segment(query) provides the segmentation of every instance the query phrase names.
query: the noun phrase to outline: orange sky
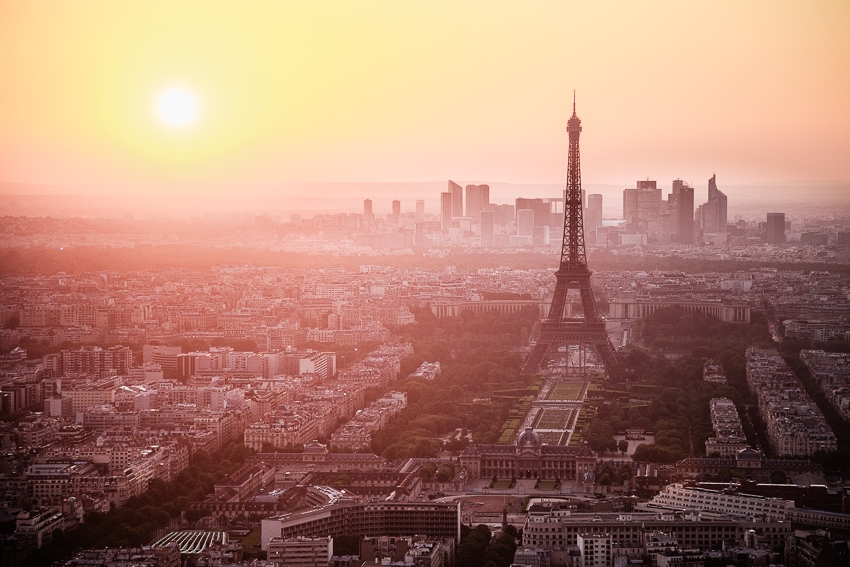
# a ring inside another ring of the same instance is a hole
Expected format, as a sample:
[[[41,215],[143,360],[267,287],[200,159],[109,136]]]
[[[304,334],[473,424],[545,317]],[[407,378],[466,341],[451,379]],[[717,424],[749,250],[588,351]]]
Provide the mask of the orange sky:
[[[226,193],[270,188],[285,183],[321,181],[414,181],[450,179],[561,184],[565,178],[567,138],[565,131],[573,90],[578,89],[578,110],[583,122],[582,167],[585,183],[631,184],[648,176],[666,185],[676,176],[702,185],[714,171],[724,182],[745,183],[802,180],[850,180],[850,2],[568,2],[473,2],[345,2],[73,1],[1,0],[0,5],[0,181],[52,184],[114,194]],[[193,90],[202,106],[195,125],[178,131],[164,127],[152,113],[156,93],[175,83]]]

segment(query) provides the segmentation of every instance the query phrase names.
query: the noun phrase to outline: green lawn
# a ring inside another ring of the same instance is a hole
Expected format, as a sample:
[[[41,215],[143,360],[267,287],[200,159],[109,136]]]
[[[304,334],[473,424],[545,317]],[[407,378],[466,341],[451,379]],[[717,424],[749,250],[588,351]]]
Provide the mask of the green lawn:
[[[582,383],[576,383],[562,382],[555,385],[550,391],[547,396],[547,399],[552,400],[579,400],[586,384]]]

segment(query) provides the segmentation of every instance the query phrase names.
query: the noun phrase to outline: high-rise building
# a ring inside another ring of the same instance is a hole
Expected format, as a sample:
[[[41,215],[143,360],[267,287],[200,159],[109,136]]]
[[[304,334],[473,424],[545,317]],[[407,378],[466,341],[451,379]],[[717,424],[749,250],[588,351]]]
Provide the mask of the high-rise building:
[[[538,247],[547,246],[550,244],[550,231],[549,226],[544,226],[540,227],[532,227],[532,246]]]
[[[716,174],[709,179],[708,192],[708,200],[702,207],[702,212],[701,225],[703,234],[725,234],[727,231],[727,196],[716,188]]]
[[[535,217],[535,212],[531,209],[520,209],[516,211],[517,215],[517,235],[522,236],[532,236],[533,232]]]
[[[589,194],[587,197],[587,203],[585,221],[585,228],[587,229],[594,230],[602,225],[602,213],[603,199],[601,194]]]
[[[515,221],[515,207],[512,205],[496,205],[494,204],[489,207],[495,214],[494,220],[495,224],[502,227],[506,227]]]
[[[492,248],[494,243],[494,211],[482,211],[480,214],[480,236],[481,246],[487,248]]]
[[[448,192],[450,192],[452,196],[451,204],[452,208],[452,217],[463,217],[463,190],[462,186],[450,180],[448,182]]]
[[[489,186],[485,184],[480,185],[466,185],[466,216],[475,220],[479,219],[480,212],[489,204]]]
[[[425,215],[425,204],[424,200],[420,199],[416,201],[416,206],[415,213],[417,221],[421,221]]]
[[[452,204],[453,196],[451,192],[443,192],[441,195],[441,230],[444,232],[448,232],[451,227],[452,221]]]
[[[396,224],[399,220],[400,216],[400,201],[398,200],[393,200],[392,203],[392,216]]]
[[[767,213],[766,231],[765,238],[766,242],[772,244],[780,244],[785,242],[785,213]]]
[[[369,217],[371,217],[373,213],[372,206],[372,200],[370,199],[365,199],[364,202],[364,216]]]
[[[675,209],[677,218],[676,227],[676,242],[684,244],[689,244],[693,243],[694,224],[694,189],[685,182],[679,179],[673,180],[672,193],[672,199],[675,203]]]
[[[623,190],[623,219],[630,224],[636,222],[638,217],[638,189],[627,188]]]
[[[662,205],[662,190],[657,187],[657,181],[647,180],[643,181],[637,181],[636,188],[623,190],[623,217],[633,230],[641,230],[642,226],[661,213]]]
[[[596,229],[602,226],[602,194],[589,194],[587,197],[587,204],[584,217],[584,230],[585,238],[588,244],[596,244]]]
[[[534,210],[534,226],[549,226],[552,219],[552,204],[550,200],[538,198],[516,198],[516,211],[518,215],[520,210]],[[558,215],[558,222],[563,223],[563,215]],[[517,216],[517,223],[519,219]]]

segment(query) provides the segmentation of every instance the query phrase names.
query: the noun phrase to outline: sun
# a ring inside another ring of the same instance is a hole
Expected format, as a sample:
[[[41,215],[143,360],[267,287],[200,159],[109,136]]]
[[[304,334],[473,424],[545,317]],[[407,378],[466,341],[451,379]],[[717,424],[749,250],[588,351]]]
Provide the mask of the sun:
[[[184,129],[195,123],[200,113],[200,106],[197,96],[190,89],[180,86],[170,86],[160,91],[155,100],[155,111],[158,118],[165,126],[174,129]]]

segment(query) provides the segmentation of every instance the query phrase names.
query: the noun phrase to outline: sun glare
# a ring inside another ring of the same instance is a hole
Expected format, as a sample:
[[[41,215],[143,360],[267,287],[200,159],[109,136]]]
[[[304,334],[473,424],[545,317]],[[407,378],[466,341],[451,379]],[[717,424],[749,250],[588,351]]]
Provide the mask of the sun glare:
[[[172,86],[161,91],[156,97],[155,106],[156,115],[165,126],[175,129],[182,129],[191,125],[197,120],[200,110],[198,99],[192,91],[182,86]]]

